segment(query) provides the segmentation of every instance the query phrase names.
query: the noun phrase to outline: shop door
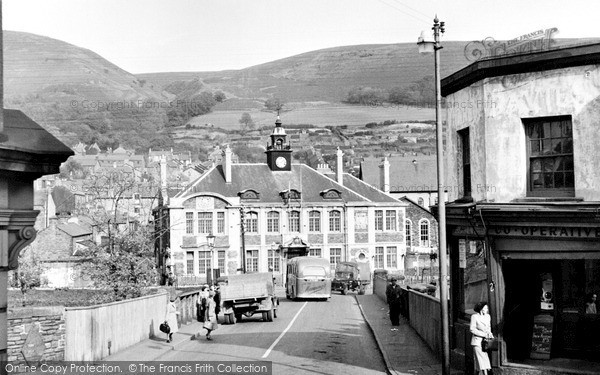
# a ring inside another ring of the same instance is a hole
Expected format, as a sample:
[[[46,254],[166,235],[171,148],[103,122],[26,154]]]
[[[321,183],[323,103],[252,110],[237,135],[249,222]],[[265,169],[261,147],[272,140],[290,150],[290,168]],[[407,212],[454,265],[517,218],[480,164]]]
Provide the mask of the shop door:
[[[504,329],[504,338],[506,345],[508,360],[517,361],[529,359],[535,350],[534,333],[534,321],[539,322],[540,315],[550,319],[550,331],[545,334],[555,336],[554,323],[554,296],[557,291],[560,261],[550,260],[517,260],[505,259],[502,264],[506,287],[504,311],[505,320]],[[536,323],[536,336],[539,336],[539,327],[542,323]],[[545,287],[546,305],[541,304],[544,292]],[[551,290],[548,285],[554,285]],[[550,278],[552,283],[547,283]],[[549,356],[553,353],[549,352]]]

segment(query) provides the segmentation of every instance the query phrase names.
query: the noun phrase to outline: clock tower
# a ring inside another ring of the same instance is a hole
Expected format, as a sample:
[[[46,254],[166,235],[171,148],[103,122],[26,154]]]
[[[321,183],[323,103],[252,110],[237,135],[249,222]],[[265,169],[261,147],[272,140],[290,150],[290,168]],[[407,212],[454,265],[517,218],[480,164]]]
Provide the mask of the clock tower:
[[[286,135],[285,131],[281,125],[281,121],[278,115],[273,132],[270,136],[270,143],[267,147],[266,156],[267,154],[267,164],[272,171],[291,171],[291,155],[292,151]]]

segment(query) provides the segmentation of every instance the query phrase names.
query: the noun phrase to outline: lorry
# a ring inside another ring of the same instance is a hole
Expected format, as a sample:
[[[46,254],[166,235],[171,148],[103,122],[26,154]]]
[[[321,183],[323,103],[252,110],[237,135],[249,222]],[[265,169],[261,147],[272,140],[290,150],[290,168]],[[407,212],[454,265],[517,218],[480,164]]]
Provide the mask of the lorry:
[[[332,290],[340,291],[343,296],[349,291],[357,291],[360,295],[365,294],[365,289],[370,283],[371,277],[369,263],[365,262],[354,262],[349,261],[338,263],[335,270],[335,275],[332,284]]]
[[[241,321],[243,315],[250,317],[261,312],[263,321],[271,322],[277,315],[277,310],[279,301],[274,292],[274,282],[272,273],[267,272],[265,273],[239,274],[222,277],[219,282],[222,306],[221,311],[224,315],[224,322],[227,324],[234,324],[238,321]]]

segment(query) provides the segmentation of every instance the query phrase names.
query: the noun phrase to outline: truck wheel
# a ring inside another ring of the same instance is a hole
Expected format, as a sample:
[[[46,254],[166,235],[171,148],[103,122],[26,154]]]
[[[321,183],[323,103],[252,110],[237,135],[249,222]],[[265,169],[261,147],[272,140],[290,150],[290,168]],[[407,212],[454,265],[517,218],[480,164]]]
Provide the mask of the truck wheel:
[[[238,323],[239,322],[242,320],[242,314],[235,314],[235,319]]]
[[[267,311],[266,314],[266,319],[267,317],[266,321],[271,322],[273,321],[274,314],[273,313],[274,309],[272,306],[271,310]]]
[[[273,317],[276,318],[277,318],[277,309],[275,309],[277,308],[273,309]]]
[[[363,287],[361,287],[358,292],[359,295],[364,295],[365,293],[365,288]]]
[[[236,321],[235,317],[233,313],[229,313],[231,314],[225,314],[225,323],[228,324],[235,324],[236,322]]]
[[[266,322],[268,321],[267,312],[262,312],[262,319],[265,323]]]

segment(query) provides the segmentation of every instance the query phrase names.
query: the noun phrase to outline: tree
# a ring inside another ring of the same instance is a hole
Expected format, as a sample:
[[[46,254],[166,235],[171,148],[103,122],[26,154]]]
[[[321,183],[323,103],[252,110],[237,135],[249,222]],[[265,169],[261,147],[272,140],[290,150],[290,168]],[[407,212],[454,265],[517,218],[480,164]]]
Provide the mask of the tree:
[[[264,106],[270,111],[279,113],[283,108],[285,106],[285,102],[282,99],[274,97],[271,97],[265,101]]]
[[[215,101],[219,103],[224,101],[226,98],[226,96],[222,91],[218,90],[213,94],[214,98]]]
[[[372,106],[377,105],[383,102],[384,98],[383,92],[379,89],[375,89],[368,87],[355,87],[349,91],[346,97],[345,102],[353,104],[372,105]]]
[[[246,112],[244,112],[239,120],[239,123],[243,125],[243,129],[241,130],[245,131],[248,129],[254,129],[255,125],[255,124],[250,114]]]
[[[40,287],[42,284],[41,276],[44,272],[44,268],[34,252],[30,250],[31,251],[24,250],[19,255],[19,266],[14,274],[13,286],[18,287],[21,291],[23,295],[23,306],[26,306],[26,293],[30,290],[36,287]]]

